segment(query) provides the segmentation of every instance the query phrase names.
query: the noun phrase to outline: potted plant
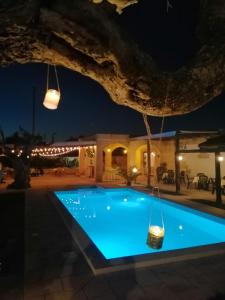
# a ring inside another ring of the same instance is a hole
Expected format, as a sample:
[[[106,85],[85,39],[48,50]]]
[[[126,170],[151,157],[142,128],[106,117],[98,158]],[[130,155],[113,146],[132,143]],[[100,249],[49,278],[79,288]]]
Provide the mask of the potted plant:
[[[139,175],[141,174],[136,167],[132,167],[128,170],[127,170],[119,168],[118,171],[117,175],[118,175],[124,178],[126,181],[127,186],[131,186],[132,182],[136,180]]]

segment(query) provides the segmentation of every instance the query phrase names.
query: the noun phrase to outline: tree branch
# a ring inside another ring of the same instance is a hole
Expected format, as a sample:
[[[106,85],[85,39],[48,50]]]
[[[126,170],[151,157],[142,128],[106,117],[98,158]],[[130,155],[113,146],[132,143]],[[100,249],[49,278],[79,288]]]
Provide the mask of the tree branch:
[[[183,114],[195,110],[211,100],[225,90],[225,0],[201,0],[201,14],[197,33],[202,45],[200,49],[189,63],[175,72],[170,73],[162,72],[156,65],[150,56],[140,51],[138,47],[123,36],[117,26],[110,17],[110,13],[113,7],[109,4],[96,5],[87,0],[50,0],[46,2],[35,0],[6,0],[0,7],[0,64],[5,65],[13,63],[43,62],[60,65],[85,75],[100,83],[116,103],[127,106],[149,115],[163,116]],[[116,4],[121,11],[128,3],[132,5],[134,1],[107,0],[112,4]],[[166,96],[168,82],[170,86],[166,104],[164,100]]]

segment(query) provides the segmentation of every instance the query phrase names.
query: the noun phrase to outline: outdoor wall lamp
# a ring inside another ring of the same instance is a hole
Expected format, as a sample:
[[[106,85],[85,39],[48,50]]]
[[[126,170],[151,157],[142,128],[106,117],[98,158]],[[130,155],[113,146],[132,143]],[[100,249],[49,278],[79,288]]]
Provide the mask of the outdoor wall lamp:
[[[138,171],[139,170],[135,167],[133,167],[132,170],[133,173],[137,173]]]
[[[224,157],[222,156],[218,156],[217,158],[219,162],[222,162],[224,159]]]
[[[182,155],[178,155],[177,157],[178,161],[182,161],[183,160],[183,156]]]

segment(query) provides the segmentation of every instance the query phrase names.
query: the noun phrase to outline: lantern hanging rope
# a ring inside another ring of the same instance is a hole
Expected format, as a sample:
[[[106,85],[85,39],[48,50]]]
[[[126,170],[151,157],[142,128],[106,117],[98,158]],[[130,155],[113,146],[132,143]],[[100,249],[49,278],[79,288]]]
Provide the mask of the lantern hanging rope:
[[[54,67],[56,79],[58,90],[60,93],[60,88],[59,84],[58,75],[56,67],[56,65],[54,65]]]
[[[147,243],[150,247],[154,249],[158,249],[162,248],[165,232],[164,221],[162,209],[160,202],[156,200],[157,199],[153,199],[152,203],[151,201],[150,215],[148,228]],[[150,126],[147,119],[147,115],[143,115],[147,130],[148,134],[149,144],[151,143],[151,133]],[[157,203],[156,203],[159,208],[159,213],[157,208],[155,207],[154,209],[154,203],[157,201]],[[158,192],[158,197],[160,197],[160,192],[159,192]],[[158,191],[159,191],[159,188],[158,187]]]
[[[54,67],[55,75],[57,86],[57,90],[55,89],[49,89],[49,80],[50,70],[50,66],[48,63],[47,70],[47,77],[46,88],[46,92],[43,104],[46,108],[54,110],[55,109],[57,109],[60,99],[61,94],[60,89],[58,75],[57,70],[55,64]]]
[[[162,135],[164,127],[165,121],[165,115],[163,115],[161,125],[160,134],[159,149],[159,150],[161,154],[161,149]],[[169,88],[170,82],[168,82],[166,95],[165,100],[164,107],[166,107],[168,96],[169,92]],[[159,166],[161,162],[161,156],[159,156]]]
[[[154,249],[158,249],[162,248],[164,238],[165,234],[165,229],[163,213],[162,208],[160,202],[157,201],[157,205],[159,205],[159,209],[160,213],[157,213],[157,209],[153,209],[154,204],[155,200],[152,201],[149,222],[148,234],[147,239],[147,243],[150,247]],[[162,135],[164,127],[165,121],[165,117],[163,114],[161,125],[160,133],[159,150],[161,154],[161,150]],[[143,116],[147,130],[148,135],[149,143],[151,142],[151,133],[150,126],[147,119],[147,115],[143,115]],[[167,91],[165,99],[165,107],[167,102],[169,90],[169,82],[167,86]],[[160,198],[160,190],[158,186],[158,195]],[[159,166],[161,162],[161,155],[159,157]],[[153,217],[153,213],[157,215]]]

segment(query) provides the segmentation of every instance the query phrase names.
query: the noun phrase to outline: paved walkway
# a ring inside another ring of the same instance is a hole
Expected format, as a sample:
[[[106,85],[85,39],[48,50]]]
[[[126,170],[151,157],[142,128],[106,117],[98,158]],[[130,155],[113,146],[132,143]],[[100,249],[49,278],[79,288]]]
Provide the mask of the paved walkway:
[[[189,261],[142,269],[126,271],[95,277],[90,270],[85,260],[76,245],[73,244],[71,237],[60,217],[52,205],[47,196],[47,188],[36,189],[27,190],[26,209],[26,241],[25,264],[25,281],[24,290],[19,290],[15,285],[14,289],[7,290],[7,283],[5,280],[5,292],[0,294],[0,300],[73,300],[94,299],[98,300],[129,299],[135,300],[142,299],[168,299],[193,299],[215,299],[216,294],[221,293],[225,294],[225,255],[222,255]],[[65,188],[72,187],[67,181]]]

